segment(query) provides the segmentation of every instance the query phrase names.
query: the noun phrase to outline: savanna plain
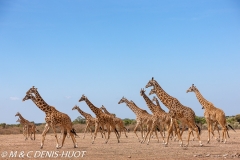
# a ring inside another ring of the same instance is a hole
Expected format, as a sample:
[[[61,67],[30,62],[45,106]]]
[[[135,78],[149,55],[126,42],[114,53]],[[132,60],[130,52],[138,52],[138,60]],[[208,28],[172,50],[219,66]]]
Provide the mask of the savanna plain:
[[[201,137],[203,145],[201,148],[195,135],[195,141],[190,141],[189,147],[181,147],[177,141],[170,140],[167,147],[164,146],[161,141],[158,144],[156,137],[152,138],[149,145],[138,142],[137,138],[133,132],[128,132],[128,139],[122,134],[118,144],[114,133],[112,132],[108,143],[107,145],[99,132],[94,144],[91,143],[91,134],[88,132],[83,140],[83,133],[78,133],[79,137],[76,137],[78,148],[73,148],[73,144],[71,138],[66,138],[64,146],[60,149],[55,149],[56,141],[53,133],[48,133],[46,137],[43,149],[40,149],[41,137],[40,133],[36,134],[36,140],[31,140],[29,139],[25,141],[23,134],[14,134],[0,135],[0,159],[72,159],[85,159],[89,160],[102,159],[140,159],[144,160],[149,159],[220,159],[240,159],[240,130],[236,130],[236,132],[229,130],[230,137],[226,144],[217,141],[213,138],[208,145],[207,142],[207,136],[208,138],[207,130],[202,130]],[[57,157],[47,157],[46,152],[55,152],[59,153]],[[187,131],[185,131],[183,135],[183,141],[186,145],[187,137]],[[11,151],[17,152],[16,157],[8,157]],[[23,151],[25,155],[21,157],[17,156]],[[3,153],[7,153],[6,157],[2,157]],[[76,157],[70,157],[74,152]],[[40,152],[45,154],[40,157]],[[25,154],[29,152],[29,157]]]

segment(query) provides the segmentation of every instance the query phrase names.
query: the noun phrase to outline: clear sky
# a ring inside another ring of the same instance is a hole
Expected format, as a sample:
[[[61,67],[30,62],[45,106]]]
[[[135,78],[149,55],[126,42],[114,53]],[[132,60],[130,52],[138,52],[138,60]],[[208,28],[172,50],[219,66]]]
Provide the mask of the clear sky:
[[[13,1],[0,1],[0,123],[16,123],[15,113],[19,111],[26,119],[39,123],[44,122],[45,114],[30,100],[22,102],[23,97],[28,89],[33,86],[37,87],[39,92],[46,102],[55,107],[60,111],[68,114],[73,121],[80,114],[76,111],[72,111],[72,107],[77,104],[83,110],[95,116],[84,102],[77,102],[84,93],[97,108],[103,105],[111,112],[122,118],[135,118],[134,113],[124,104],[117,104],[123,95],[128,99],[133,101],[140,107],[149,111],[144,100],[140,95],[140,89],[144,87],[153,76],[166,92],[177,99],[184,105],[192,108],[198,116],[203,116],[203,111],[194,93],[186,93],[187,89],[194,83],[206,99],[225,111],[226,115],[233,115],[240,114],[240,2],[236,0],[203,0],[199,1],[185,0],[158,1],[132,0],[125,0],[117,1],[107,0],[99,1],[95,0],[89,1],[78,0],[68,1],[57,0],[53,1],[11,0]],[[169,110],[161,103],[162,108],[166,111]],[[149,94],[150,88],[147,88],[145,93]]]

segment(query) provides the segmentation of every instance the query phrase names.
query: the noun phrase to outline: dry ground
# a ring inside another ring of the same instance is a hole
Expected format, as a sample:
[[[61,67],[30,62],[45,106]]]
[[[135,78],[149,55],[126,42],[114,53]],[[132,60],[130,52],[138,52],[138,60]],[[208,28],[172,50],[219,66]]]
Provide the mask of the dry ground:
[[[201,136],[204,146],[200,147],[197,140],[191,141],[189,147],[179,147],[178,142],[170,141],[169,147],[164,147],[161,143],[157,143],[156,138],[152,139],[149,145],[145,144],[140,144],[135,136],[132,132],[128,133],[128,138],[122,135],[119,143],[118,144],[114,133],[111,133],[111,137],[108,143],[109,144],[105,144],[99,133],[96,139],[95,144],[91,144],[90,133],[86,134],[85,139],[82,139],[83,133],[77,133],[81,138],[76,138],[78,143],[78,148],[73,148],[72,139],[67,137],[64,146],[60,149],[55,149],[55,138],[52,133],[47,134],[45,142],[43,149],[40,149],[41,134],[36,134],[36,141],[30,140],[25,141],[22,134],[0,135],[0,159],[66,159],[70,158],[63,157],[61,158],[62,154],[68,151],[71,157],[73,150],[76,154],[81,153],[76,151],[86,151],[85,156],[76,158],[73,157],[69,159],[118,159],[140,159],[144,160],[149,159],[176,159],[180,160],[185,159],[230,159],[237,158],[237,156],[233,157],[232,156],[240,152],[240,129],[235,132],[229,131],[231,137],[226,144],[220,143],[214,140],[211,141],[210,144],[206,144],[207,136],[207,131],[203,130]],[[47,157],[43,158],[37,157],[38,158],[33,158],[34,154],[39,155],[39,151],[45,151],[54,152],[58,151],[58,157],[56,158],[52,157],[52,158]],[[20,151],[24,151],[25,155],[24,158],[8,158],[10,151],[18,151],[17,156],[19,155]],[[3,158],[1,155],[4,151],[8,152],[7,157]],[[186,143],[186,131],[184,135],[183,134],[184,143]],[[29,152],[29,154],[32,158],[25,157],[27,152]]]

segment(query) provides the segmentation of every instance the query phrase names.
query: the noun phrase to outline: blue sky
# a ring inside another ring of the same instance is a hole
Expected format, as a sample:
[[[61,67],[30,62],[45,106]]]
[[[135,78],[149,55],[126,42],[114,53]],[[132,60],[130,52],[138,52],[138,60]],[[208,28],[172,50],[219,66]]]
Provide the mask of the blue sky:
[[[88,107],[85,102],[77,102],[84,93],[97,108],[103,105],[111,112],[122,118],[135,118],[133,112],[124,104],[117,104],[123,96],[134,101],[138,106],[149,111],[144,100],[140,95],[140,89],[144,87],[153,76],[166,92],[177,99],[184,105],[192,108],[198,116],[203,116],[203,111],[194,93],[186,93],[187,89],[194,83],[206,99],[225,111],[226,115],[233,115],[240,114],[240,62],[240,2],[231,0],[227,1],[217,0],[210,1],[206,0],[198,1],[186,0],[180,1],[176,0],[166,1],[123,0],[119,1],[84,1],[80,0],[76,1],[16,1],[0,1],[0,54],[0,123],[16,123],[17,117],[13,116],[19,111],[26,119],[40,123],[44,121],[45,114],[31,101],[21,102],[28,89],[33,86],[37,87],[39,92],[48,104],[55,106],[58,110],[68,114],[73,121],[80,114],[76,111],[71,111],[72,107],[77,104],[83,110],[94,115]],[[149,94],[150,88],[147,88],[145,93]],[[168,111],[166,107],[161,103],[162,108]]]

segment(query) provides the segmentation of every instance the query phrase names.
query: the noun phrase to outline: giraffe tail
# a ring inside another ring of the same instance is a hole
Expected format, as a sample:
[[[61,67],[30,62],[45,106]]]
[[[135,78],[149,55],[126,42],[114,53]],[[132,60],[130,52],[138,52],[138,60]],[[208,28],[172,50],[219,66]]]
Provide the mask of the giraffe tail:
[[[129,134],[129,128],[128,130],[125,126],[124,128]]]
[[[119,138],[119,134],[116,128],[115,129],[116,134],[117,132],[117,134]]]
[[[157,126],[156,128],[159,133],[160,131],[160,130]]]
[[[236,132],[234,128],[230,125],[228,123],[227,128],[229,127],[235,132]]]
[[[70,132],[74,134],[75,136],[80,137],[76,134],[76,130],[73,128],[72,129]]]
[[[201,134],[201,128],[197,125],[196,125],[198,129],[199,135]]]

